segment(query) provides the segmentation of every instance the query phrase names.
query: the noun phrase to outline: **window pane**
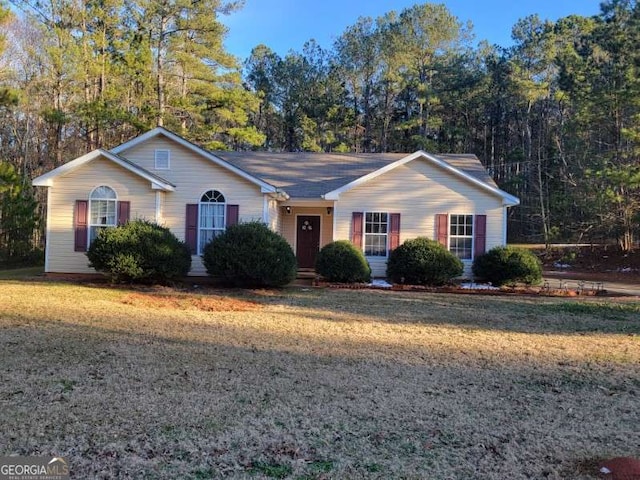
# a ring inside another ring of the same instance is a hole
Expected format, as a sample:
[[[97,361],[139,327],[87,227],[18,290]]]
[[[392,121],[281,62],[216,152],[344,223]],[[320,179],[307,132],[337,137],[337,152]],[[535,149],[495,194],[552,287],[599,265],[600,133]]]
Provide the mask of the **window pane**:
[[[222,194],[222,193],[216,190],[210,190],[203,194],[200,201],[203,202],[219,203],[223,203],[225,202],[225,198]]]
[[[461,259],[468,260],[472,259],[473,222],[473,215],[450,215],[450,238],[449,242],[450,246],[450,251]]]
[[[204,248],[213,238],[214,231],[212,230],[201,230],[200,233],[200,245],[201,253],[204,249]]]
[[[204,229],[213,228],[213,220],[211,212],[212,205],[201,204],[200,207],[200,228]]]
[[[387,256],[387,233],[388,229],[387,218],[387,213],[381,212],[368,212],[365,216],[365,235],[364,242],[365,246],[364,250],[366,256]]]
[[[450,243],[450,251],[461,259],[471,259],[471,255],[472,239],[464,237],[463,238],[457,237],[452,237]]]
[[[109,187],[105,186],[100,186],[95,189],[91,194],[90,199],[111,199],[115,200],[117,198],[114,190]]]
[[[99,225],[116,226],[116,202],[112,200],[91,200],[90,211],[91,209],[90,224],[95,225]]]
[[[365,255],[370,256],[386,256],[387,252],[386,242],[388,238],[384,235],[367,235],[365,243]]]

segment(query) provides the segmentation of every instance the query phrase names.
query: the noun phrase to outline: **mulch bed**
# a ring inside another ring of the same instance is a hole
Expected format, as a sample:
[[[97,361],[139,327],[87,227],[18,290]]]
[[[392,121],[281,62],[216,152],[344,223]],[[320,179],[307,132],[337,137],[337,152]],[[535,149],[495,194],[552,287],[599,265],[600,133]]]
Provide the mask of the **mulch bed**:
[[[313,286],[340,289],[369,289],[389,291],[420,292],[445,293],[472,295],[490,295],[494,296],[515,295],[545,296],[554,297],[579,297],[610,296],[606,289],[586,288],[580,290],[564,288],[560,289],[551,288],[546,286],[536,287],[521,286],[511,287],[502,287],[498,289],[483,289],[463,288],[459,286],[450,285],[435,287],[416,285],[400,285],[396,284],[389,288],[380,286],[365,284],[353,284],[331,283],[317,281]]]

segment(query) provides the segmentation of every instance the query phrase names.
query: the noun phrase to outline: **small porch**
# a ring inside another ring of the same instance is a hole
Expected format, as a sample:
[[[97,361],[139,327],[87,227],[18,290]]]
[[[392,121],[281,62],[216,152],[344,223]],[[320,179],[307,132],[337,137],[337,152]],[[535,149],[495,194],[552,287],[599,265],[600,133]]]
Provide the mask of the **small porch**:
[[[333,241],[334,223],[334,201],[292,202],[288,201],[282,203],[279,208],[279,229],[281,234],[291,246],[297,258],[299,271],[313,276],[317,253],[323,246]]]

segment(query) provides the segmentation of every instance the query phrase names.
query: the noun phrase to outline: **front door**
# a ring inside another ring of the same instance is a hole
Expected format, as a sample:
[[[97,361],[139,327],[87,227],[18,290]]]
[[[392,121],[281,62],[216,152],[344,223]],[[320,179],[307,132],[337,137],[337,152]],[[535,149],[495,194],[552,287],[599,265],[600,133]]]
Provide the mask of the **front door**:
[[[296,254],[299,268],[315,268],[316,255],[319,249],[320,241],[320,216],[301,215],[297,217],[296,250]]]

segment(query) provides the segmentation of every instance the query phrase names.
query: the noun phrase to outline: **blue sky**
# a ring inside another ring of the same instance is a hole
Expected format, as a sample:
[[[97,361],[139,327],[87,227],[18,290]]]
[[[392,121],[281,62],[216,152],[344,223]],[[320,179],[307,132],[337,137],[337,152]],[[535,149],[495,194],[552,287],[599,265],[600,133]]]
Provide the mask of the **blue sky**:
[[[423,3],[416,0],[245,0],[245,6],[239,11],[221,19],[230,29],[225,44],[228,51],[244,60],[254,46],[264,43],[279,54],[284,55],[290,50],[301,50],[304,42],[312,38],[325,48],[329,48],[337,37],[360,16],[378,17],[391,10],[400,11],[417,3]],[[444,3],[452,14],[462,21],[472,21],[476,42],[483,39],[502,46],[509,46],[511,42],[511,29],[518,19],[537,13],[541,18],[553,20],[572,14],[588,16],[599,13],[601,0],[436,0],[432,3]]]

